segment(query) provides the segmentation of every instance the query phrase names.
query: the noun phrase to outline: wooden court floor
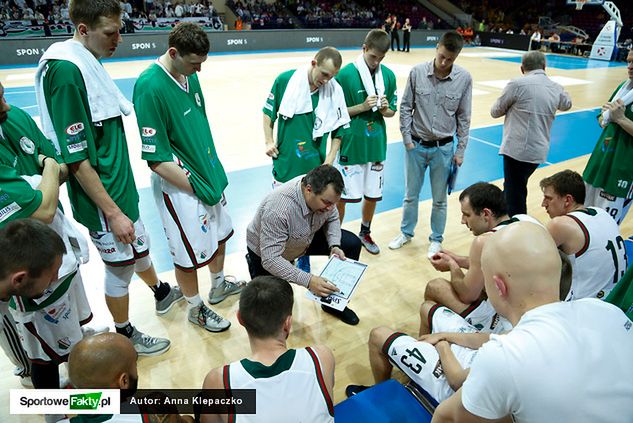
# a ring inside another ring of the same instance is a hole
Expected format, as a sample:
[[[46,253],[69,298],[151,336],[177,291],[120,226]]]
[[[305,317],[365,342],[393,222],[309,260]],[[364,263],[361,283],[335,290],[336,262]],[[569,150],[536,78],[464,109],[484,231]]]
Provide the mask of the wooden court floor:
[[[323,313],[318,305],[304,298],[305,290],[296,286],[293,328],[289,341],[290,348],[323,343],[333,349],[336,359],[335,403],[343,401],[345,386],[350,383],[373,384],[366,345],[369,332],[374,326],[384,325],[412,334],[416,334],[419,322],[418,310],[427,281],[440,275],[432,267],[426,258],[430,200],[421,204],[417,238],[400,250],[390,251],[386,245],[399,231],[401,210],[397,208],[377,215],[372,225],[372,234],[382,250],[378,257],[363,253],[360,259],[370,265],[351,305],[362,320],[358,326],[350,327]],[[199,76],[205,93],[206,105],[219,155],[228,172],[271,164],[263,149],[262,106],[275,77],[282,71],[308,65],[314,52],[278,53],[210,56]],[[198,388],[209,369],[247,356],[250,350],[246,333],[236,320],[237,298],[231,297],[213,308],[233,322],[229,331],[213,335],[186,322],[184,303],[179,304],[163,317],[155,316],[152,294],[140,281],[134,281],[131,288],[130,320],[149,334],[170,337],[172,348],[164,356],[139,358],[139,388]],[[490,117],[489,109],[502,90],[483,82],[510,79],[520,75],[519,64],[489,59],[492,55],[517,53],[481,48],[463,50],[457,62],[472,73],[474,81],[472,128],[503,123]],[[548,74],[586,82],[565,86],[572,96],[574,105],[571,112],[598,107],[605,101],[616,85],[626,77],[625,67],[571,70],[547,69]],[[102,294],[103,267],[94,249],[91,261],[81,269],[96,321],[112,325]],[[541,197],[538,180],[567,167],[581,173],[589,156],[581,156],[569,161],[538,169],[529,182],[528,212],[545,223],[549,218],[540,206]],[[458,192],[449,197],[447,226],[444,247],[466,255],[473,236],[460,222]],[[390,52],[383,63],[396,72],[399,91],[403,90],[411,66],[433,58],[434,49],[412,49],[411,53]],[[9,416],[8,389],[21,388],[18,378],[12,376],[12,366],[4,356],[0,356],[0,421],[31,422],[42,421],[38,416]],[[125,121],[138,189],[149,186],[147,166],[140,160],[140,144],[133,116]],[[32,87],[33,69],[0,69],[0,80],[5,87]],[[106,62],[106,67],[114,78],[135,78],[151,61]],[[242,251],[227,256],[225,271],[245,278],[248,274]],[[397,115],[387,123],[390,143],[401,141]],[[205,298],[210,285],[208,271],[200,269],[200,293]],[[633,236],[633,219],[630,215],[621,226],[622,235]],[[343,53],[344,64],[354,60],[360,51],[346,49]],[[175,283],[173,271],[160,273],[161,280]],[[312,270],[319,269],[325,259],[315,257]],[[359,224],[345,221],[344,227],[356,232]],[[467,153],[466,160],[478,160]],[[494,166],[498,163],[484,163],[480,166]]]

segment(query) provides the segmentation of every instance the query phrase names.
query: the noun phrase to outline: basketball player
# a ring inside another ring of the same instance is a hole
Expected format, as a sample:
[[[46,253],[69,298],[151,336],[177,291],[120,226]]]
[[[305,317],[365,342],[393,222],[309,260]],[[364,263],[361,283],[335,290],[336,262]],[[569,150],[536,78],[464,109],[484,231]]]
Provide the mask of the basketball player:
[[[618,225],[606,211],[597,207],[585,207],[585,185],[580,174],[570,170],[564,170],[542,180],[540,186],[543,192],[543,206],[552,220],[547,224],[547,228],[559,248],[568,255],[573,264],[573,281],[568,300],[591,297],[604,298],[615,286],[626,270],[626,259],[624,241],[620,234]]]
[[[117,331],[131,338],[139,355],[156,355],[167,351],[170,345],[169,339],[150,337],[134,328],[129,321],[129,303],[128,286],[135,271],[150,287],[154,293],[158,315],[166,312],[183,296],[178,289],[171,290],[169,285],[159,281],[149,256],[149,240],[139,215],[138,196],[129,159],[123,124],[122,115],[131,113],[133,107],[123,96],[98,60],[112,56],[121,40],[121,9],[118,0],[75,0],[70,3],[70,15],[75,27],[73,38],[50,46],[40,60],[35,81],[36,92],[45,135],[53,141],[70,171],[68,191],[75,219],[89,230],[91,239],[105,264],[105,285],[106,303],[113,317]]]
[[[189,305],[188,320],[209,331],[217,332],[229,329],[230,323],[205,305],[199,294],[197,269],[208,265],[211,272],[212,287],[208,297],[210,304],[217,304],[230,295],[238,294],[244,284],[224,275],[225,242],[233,235],[233,227],[225,206],[224,190],[228,184],[227,176],[217,155],[207,118],[203,94],[196,73],[207,58],[209,43],[207,35],[198,24],[184,22],[177,25],[169,35],[167,52],[141,74],[134,87],[134,102],[142,143],[142,156],[154,172],[152,179],[155,196],[174,262],[176,279]]]
[[[386,158],[387,140],[385,118],[393,117],[397,109],[397,91],[395,74],[381,63],[389,48],[389,36],[384,30],[374,29],[366,35],[362,48],[362,54],[358,56],[354,63],[350,63],[342,68],[336,79],[342,87],[351,120],[351,129],[349,134],[343,137],[338,157],[334,164],[343,176],[345,187],[341,200],[337,205],[341,221],[343,222],[346,202],[354,203],[363,201],[362,208],[362,219],[359,237],[364,247],[372,254],[377,254],[381,251],[370,235],[370,226],[375,212],[376,204],[382,197],[384,162]]]
[[[508,216],[503,193],[497,186],[488,183],[478,182],[465,189],[459,196],[462,213],[462,221],[476,237],[471,245],[468,256],[459,256],[447,250],[443,250],[431,258],[431,262],[437,270],[450,272],[450,280],[439,278],[429,281],[425,291],[425,300],[443,305],[459,314],[479,330],[486,332],[500,333],[508,330],[507,321],[499,317],[488,301],[482,298],[484,283],[480,262],[481,250],[488,236],[510,224],[522,220],[539,223],[528,215],[517,215],[512,218]],[[421,319],[428,317],[425,312]]]
[[[241,292],[238,314],[238,320],[247,330],[252,353],[250,357],[211,370],[204,380],[203,389],[256,389],[256,414],[238,416],[240,422],[295,422],[299,420],[309,422],[334,422],[332,396],[334,381],[334,356],[327,346],[318,346],[295,349],[287,349],[287,339],[290,333],[292,324],[293,290],[288,282],[273,276],[259,276],[252,280]],[[201,421],[205,423],[234,421],[235,415],[201,415]]]

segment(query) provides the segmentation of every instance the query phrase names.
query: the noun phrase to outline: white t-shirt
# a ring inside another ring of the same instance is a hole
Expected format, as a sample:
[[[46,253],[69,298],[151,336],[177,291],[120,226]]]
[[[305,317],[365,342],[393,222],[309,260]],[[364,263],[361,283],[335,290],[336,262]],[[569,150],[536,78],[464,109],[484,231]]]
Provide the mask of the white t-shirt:
[[[610,423],[633,423],[633,338],[632,323],[617,307],[596,299],[582,299],[570,302],[548,304],[527,312],[511,332],[505,335],[491,335],[490,341],[483,345],[472,364],[470,373],[462,388],[462,404],[469,412],[482,418],[497,419],[512,414],[516,423],[561,423],[565,422]]]

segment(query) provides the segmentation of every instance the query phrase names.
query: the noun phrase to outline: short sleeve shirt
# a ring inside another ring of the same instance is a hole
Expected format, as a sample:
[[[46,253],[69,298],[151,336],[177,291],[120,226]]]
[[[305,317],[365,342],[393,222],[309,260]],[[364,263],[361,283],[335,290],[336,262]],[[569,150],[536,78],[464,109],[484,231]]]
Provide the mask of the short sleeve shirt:
[[[286,182],[296,177],[307,173],[322,164],[325,160],[327,141],[327,133],[318,139],[313,139],[312,134],[316,116],[314,112],[318,104],[319,96],[318,90],[311,94],[313,112],[295,115],[291,118],[281,117],[277,123],[277,147],[279,151],[278,157],[273,160],[273,177],[280,182]],[[264,105],[263,112],[271,118],[272,122],[276,122],[279,108],[289,81],[296,70],[290,70],[279,75],[275,81]],[[332,132],[332,137],[342,137],[348,129],[341,127]]]
[[[60,60],[53,60],[48,62],[43,81],[44,96],[58,140],[62,162],[70,164],[87,160],[97,173],[107,193],[128,218],[135,222],[139,217],[138,203],[139,199],[129,159],[128,148],[121,116],[98,122],[92,122],[86,87],[79,69],[71,62]],[[70,174],[68,187],[69,195],[75,219],[90,230],[107,231],[107,223],[101,211],[85,192],[75,177]]]
[[[170,162],[177,158],[177,163],[183,167],[196,194],[200,200],[209,205],[214,205],[220,201],[224,190],[229,183],[223,167],[217,155],[205,109],[205,104],[198,78],[195,74],[188,77],[186,89],[182,86],[158,63],[154,63],[140,75],[135,85],[133,97],[142,144],[142,158],[150,162]]]
[[[378,111],[370,110],[351,117],[351,129],[347,136],[343,137],[338,161],[343,165],[353,165],[385,161],[386,155],[387,136],[384,116]],[[350,107],[363,103],[368,95],[365,89],[358,71],[354,63],[350,63],[341,69],[336,78],[344,92],[346,104]],[[397,111],[397,94],[396,79],[394,73],[384,65],[380,65],[385,88],[385,93],[391,110]]]

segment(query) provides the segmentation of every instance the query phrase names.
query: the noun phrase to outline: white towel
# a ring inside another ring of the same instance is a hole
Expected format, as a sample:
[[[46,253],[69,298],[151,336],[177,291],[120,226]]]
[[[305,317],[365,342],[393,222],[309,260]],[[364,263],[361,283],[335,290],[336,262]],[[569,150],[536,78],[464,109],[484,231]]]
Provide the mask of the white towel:
[[[81,73],[86,87],[89,104],[93,122],[98,122],[118,116],[131,114],[133,107],[132,103],[125,98],[101,64],[90,51],[77,41],[70,39],[65,41],[52,44],[45,52],[40,59],[35,78],[35,90],[41,116],[41,120],[44,134],[51,139],[59,152],[59,145],[45,100],[43,89],[43,78],[45,73],[47,60],[68,60],[77,66]]]
[[[621,99],[624,103],[625,107],[632,103],[633,103],[633,82],[629,81],[623,84],[611,101],[614,102],[618,99]],[[607,110],[602,113],[602,121],[601,125],[604,129],[610,122],[610,111]]]
[[[385,92],[384,80],[383,78],[380,64],[379,64],[375,73],[375,85],[369,69],[366,63],[362,54],[357,57],[354,64],[358,71],[365,90],[368,96],[378,95],[378,99],[377,106],[372,107],[372,111],[377,111]]]
[[[316,116],[315,123],[313,130],[313,139],[318,138],[344,125],[348,124],[351,120],[348,113],[342,89],[336,80],[332,79],[319,88],[319,101],[315,112]],[[282,99],[279,109],[279,114],[286,118],[291,118],[296,114],[301,114],[308,113],[313,111],[308,74],[312,66],[307,68],[297,69],[290,78]]]

